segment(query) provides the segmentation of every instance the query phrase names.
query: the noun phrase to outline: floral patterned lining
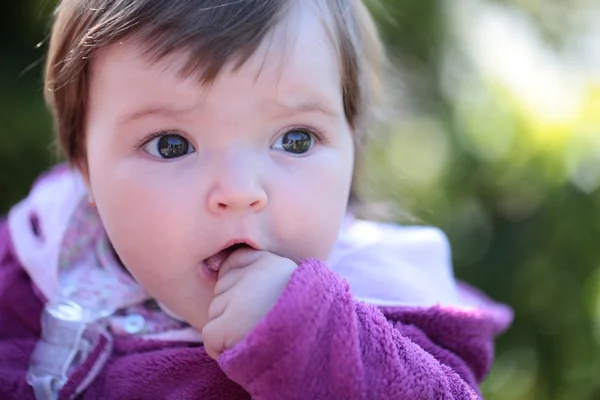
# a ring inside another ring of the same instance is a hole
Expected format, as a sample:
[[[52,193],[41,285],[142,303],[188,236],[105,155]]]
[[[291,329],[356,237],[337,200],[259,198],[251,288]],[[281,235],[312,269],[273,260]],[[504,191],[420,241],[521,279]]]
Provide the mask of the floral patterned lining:
[[[58,265],[59,280],[62,295],[82,299],[87,306],[97,308],[101,314],[107,315],[110,328],[115,335],[150,335],[188,328],[187,324],[168,315],[159,306],[126,271],[116,257],[103,227],[96,209],[83,198],[76,208],[68,224],[59,254]]]

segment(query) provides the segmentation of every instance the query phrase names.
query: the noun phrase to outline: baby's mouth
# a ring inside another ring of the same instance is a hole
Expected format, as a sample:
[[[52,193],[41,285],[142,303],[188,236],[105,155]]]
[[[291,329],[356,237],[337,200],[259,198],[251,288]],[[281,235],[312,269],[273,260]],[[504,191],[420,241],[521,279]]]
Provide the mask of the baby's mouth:
[[[253,248],[248,245],[244,243],[239,243],[228,247],[222,250],[210,257],[204,260],[204,265],[209,269],[213,271],[218,272],[228,257],[235,251],[241,248]]]

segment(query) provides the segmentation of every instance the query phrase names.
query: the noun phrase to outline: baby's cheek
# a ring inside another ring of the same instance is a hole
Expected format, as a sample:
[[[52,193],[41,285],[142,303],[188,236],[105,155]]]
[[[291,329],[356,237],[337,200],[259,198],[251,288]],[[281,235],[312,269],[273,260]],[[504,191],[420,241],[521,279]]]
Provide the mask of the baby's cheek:
[[[303,260],[307,258],[315,258],[326,261],[333,245],[337,238],[339,229],[336,223],[338,219],[329,209],[323,207],[310,209],[305,215],[294,215],[284,212],[280,213],[281,217],[278,220],[277,228],[273,234],[276,238],[278,255],[295,260]]]

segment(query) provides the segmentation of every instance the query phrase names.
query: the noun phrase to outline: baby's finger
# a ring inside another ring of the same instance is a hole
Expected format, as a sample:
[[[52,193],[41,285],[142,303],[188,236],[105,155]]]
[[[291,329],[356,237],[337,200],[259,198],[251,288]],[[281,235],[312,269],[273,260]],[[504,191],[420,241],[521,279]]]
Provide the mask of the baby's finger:
[[[230,271],[236,269],[240,269],[244,268],[248,266],[258,259],[263,252],[259,251],[249,248],[240,248],[233,252],[224,262],[219,270],[218,278],[219,280]]]
[[[223,318],[216,318],[216,319],[209,321],[204,327],[201,333],[204,347],[208,355],[215,360],[221,355],[224,350],[225,344],[225,330]]]
[[[208,313],[208,321],[214,320],[220,317],[224,313],[228,306],[231,300],[231,292],[227,292],[220,295],[214,297],[209,306]]]
[[[244,274],[244,268],[238,268],[236,269],[229,269],[226,274],[220,275],[214,287],[214,297],[220,296],[224,294],[230,290],[240,281]]]

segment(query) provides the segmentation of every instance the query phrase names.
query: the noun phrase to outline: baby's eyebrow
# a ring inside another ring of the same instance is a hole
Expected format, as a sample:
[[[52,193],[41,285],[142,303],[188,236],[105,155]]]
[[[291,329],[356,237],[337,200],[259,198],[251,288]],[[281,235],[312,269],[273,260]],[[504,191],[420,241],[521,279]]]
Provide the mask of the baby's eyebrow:
[[[182,107],[178,108],[171,105],[152,105],[139,109],[132,113],[127,113],[119,117],[118,120],[119,124],[125,124],[150,116],[176,117],[180,117],[189,114],[194,111],[194,107],[190,107],[184,108]]]
[[[278,110],[277,118],[283,118],[290,117],[298,114],[315,113],[320,113],[331,118],[337,118],[339,113],[322,101],[315,99],[311,99],[297,102],[286,102],[276,101],[272,103]],[[193,113],[196,107],[175,107],[171,105],[162,104],[160,105],[152,105],[142,108],[131,113],[126,113],[118,118],[118,123],[123,125],[151,116],[175,118],[184,116]]]
[[[324,101],[315,98],[296,102],[285,102],[277,101],[273,103],[279,111],[278,117],[283,118],[298,114],[311,113],[320,113],[332,118],[336,118],[340,115],[335,109],[327,105]]]

